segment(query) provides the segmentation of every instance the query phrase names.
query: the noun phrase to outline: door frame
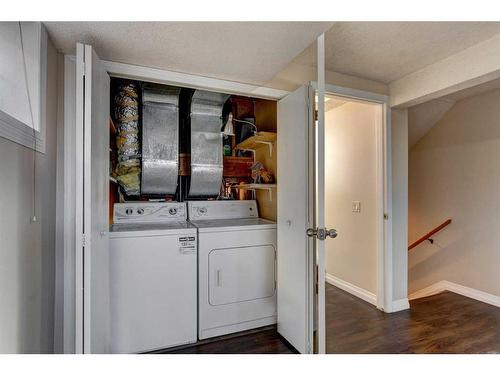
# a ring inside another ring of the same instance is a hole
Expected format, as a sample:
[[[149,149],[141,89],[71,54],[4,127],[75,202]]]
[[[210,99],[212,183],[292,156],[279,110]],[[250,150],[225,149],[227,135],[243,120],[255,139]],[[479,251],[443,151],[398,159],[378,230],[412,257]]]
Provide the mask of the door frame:
[[[84,353],[83,342],[83,291],[77,285],[83,278],[83,261],[82,252],[76,250],[82,248],[82,237],[78,235],[83,225],[82,216],[83,208],[80,203],[75,197],[83,194],[83,182],[75,169],[82,166],[83,161],[81,156],[83,151],[70,146],[77,139],[83,137],[83,129],[76,128],[76,124],[83,123],[83,112],[75,106],[77,97],[83,95],[83,88],[77,80],[69,75],[75,72],[79,75],[85,67],[76,65],[76,55],[64,55],[64,86],[61,93],[64,106],[63,110],[62,127],[65,137],[58,146],[63,151],[62,161],[58,168],[57,173],[63,176],[65,187],[74,186],[74,191],[65,189],[64,194],[64,209],[56,214],[63,223],[66,218],[74,218],[74,223],[61,229],[63,233],[63,242],[57,246],[62,246],[61,251],[64,255],[63,273],[65,281],[63,296],[56,296],[58,301],[64,301],[65,307],[63,314],[64,323],[63,332],[63,341],[64,353],[73,353],[80,354]],[[289,91],[275,89],[225,80],[123,63],[101,60],[109,76],[114,77],[133,79],[198,89],[211,90],[224,93],[249,96],[277,101],[287,95]],[[65,309],[71,304],[71,308]]]
[[[380,104],[382,109],[382,121],[377,122],[376,131],[376,154],[377,168],[376,173],[377,185],[376,190],[377,202],[376,206],[377,216],[377,260],[376,269],[377,274],[376,305],[377,308],[386,312],[393,312],[392,301],[392,227],[392,167],[391,144],[391,119],[389,101],[389,96],[366,91],[348,88],[330,84],[325,84],[325,95],[333,95],[358,100]],[[317,82],[311,82],[311,85],[315,91],[318,89]]]

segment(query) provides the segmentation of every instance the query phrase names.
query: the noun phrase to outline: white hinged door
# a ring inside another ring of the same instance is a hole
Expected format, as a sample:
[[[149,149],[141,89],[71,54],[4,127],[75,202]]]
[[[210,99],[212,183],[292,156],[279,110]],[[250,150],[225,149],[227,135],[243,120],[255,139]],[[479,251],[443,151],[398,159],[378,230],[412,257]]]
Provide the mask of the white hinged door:
[[[314,240],[306,235],[306,230],[314,225],[314,92],[310,86],[303,86],[286,96],[278,102],[278,133],[277,144],[278,154],[277,183],[278,255],[277,290],[278,332],[301,353],[313,353],[314,291]]]

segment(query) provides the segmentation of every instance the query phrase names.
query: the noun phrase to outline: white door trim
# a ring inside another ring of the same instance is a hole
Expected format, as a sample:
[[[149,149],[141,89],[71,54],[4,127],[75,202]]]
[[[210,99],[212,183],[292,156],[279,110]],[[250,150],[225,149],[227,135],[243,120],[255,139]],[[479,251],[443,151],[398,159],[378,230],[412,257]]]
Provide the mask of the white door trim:
[[[376,134],[377,140],[377,189],[376,194],[378,198],[377,203],[377,239],[377,282],[376,307],[389,313],[393,311],[392,290],[392,180],[391,137],[391,131],[389,97],[385,95],[334,85],[325,84],[325,92],[329,94],[381,104],[383,113],[379,117],[383,119],[377,126]],[[312,87],[316,90],[318,86],[316,82],[311,82]]]
[[[75,220],[74,243],[75,248],[74,252],[75,256],[75,354],[82,354],[84,351],[84,329],[83,325],[84,319],[84,308],[83,303],[84,295],[83,291],[84,287],[83,266],[84,268],[84,245],[82,236],[84,225],[83,215],[84,209],[84,177],[83,162],[84,114],[84,110],[83,106],[75,105],[75,114],[76,118],[75,127],[75,169],[74,173],[75,183]],[[84,103],[84,84],[83,77],[85,73],[84,62],[76,59],[76,87],[75,104]],[[83,56],[84,50],[84,46],[78,43],[77,46],[78,55]]]
[[[255,85],[191,74],[183,73],[160,69],[110,61],[103,61],[104,66],[110,76],[141,80],[157,83],[179,86],[190,88],[209,90],[223,93],[244,95],[259,98],[272,99],[276,100],[284,97],[290,93],[286,91]]]
[[[325,91],[325,40],[324,33],[317,38],[317,94],[318,100],[317,105],[318,111],[316,129],[316,153],[317,157],[316,164],[316,181],[317,183],[315,191],[316,195],[316,220],[317,218],[316,228],[325,228],[325,134],[325,109],[324,105]],[[326,324],[325,283],[326,264],[325,259],[325,241],[316,241],[318,293],[318,312],[317,317],[318,321],[317,330],[317,343],[318,341],[317,354],[326,354]]]
[[[63,326],[63,346],[65,354],[75,353],[76,343],[76,308],[77,308],[75,291],[76,273],[76,254],[75,250],[76,238],[76,205],[75,192],[77,191],[76,184],[76,154],[75,150],[76,138],[76,118],[75,114],[76,98],[76,64],[75,57],[66,55],[64,58],[64,93],[63,104],[64,108],[63,143],[62,147],[63,151],[63,164],[58,167],[61,168],[64,181],[64,186],[62,194],[63,200],[63,211],[58,213],[62,217],[58,218],[64,223],[63,250],[63,265],[64,289],[62,298],[64,307]]]

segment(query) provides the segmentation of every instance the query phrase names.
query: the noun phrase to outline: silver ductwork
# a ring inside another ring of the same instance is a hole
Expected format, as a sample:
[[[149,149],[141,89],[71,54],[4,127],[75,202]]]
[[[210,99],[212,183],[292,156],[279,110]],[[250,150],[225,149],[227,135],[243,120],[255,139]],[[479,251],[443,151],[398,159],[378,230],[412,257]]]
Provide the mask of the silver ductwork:
[[[230,95],[204,91],[196,90],[192,98],[191,107],[191,175],[189,197],[199,197],[218,196],[222,182],[223,170],[222,133],[221,134],[222,122],[222,112],[224,104]]]
[[[141,192],[145,194],[175,194],[177,188],[179,164],[178,150],[179,144],[179,99],[180,89],[174,87],[151,85],[144,85],[142,95],[143,108],[142,141],[142,169]]]

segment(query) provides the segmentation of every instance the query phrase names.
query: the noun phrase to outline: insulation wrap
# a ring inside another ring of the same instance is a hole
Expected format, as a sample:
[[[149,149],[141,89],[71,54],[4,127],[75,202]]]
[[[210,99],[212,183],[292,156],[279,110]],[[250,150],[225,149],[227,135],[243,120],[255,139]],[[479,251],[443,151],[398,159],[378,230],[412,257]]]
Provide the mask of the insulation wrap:
[[[222,135],[221,131],[222,125],[222,112],[224,104],[230,95],[197,90],[192,97],[191,106],[191,175],[189,197],[205,197],[216,196],[219,194],[223,173]]]
[[[142,169],[141,192],[145,194],[155,194],[159,195],[170,194],[175,194],[177,188],[179,164],[179,99],[180,89],[166,86],[150,85],[144,85],[142,95],[143,107],[142,116]]]
[[[118,156],[118,163],[115,170],[115,175],[117,180],[124,191],[128,195],[140,195],[140,162],[139,121],[139,113],[138,88],[135,83],[125,83],[120,85],[114,98],[114,114],[117,130],[117,136],[116,141]]]

